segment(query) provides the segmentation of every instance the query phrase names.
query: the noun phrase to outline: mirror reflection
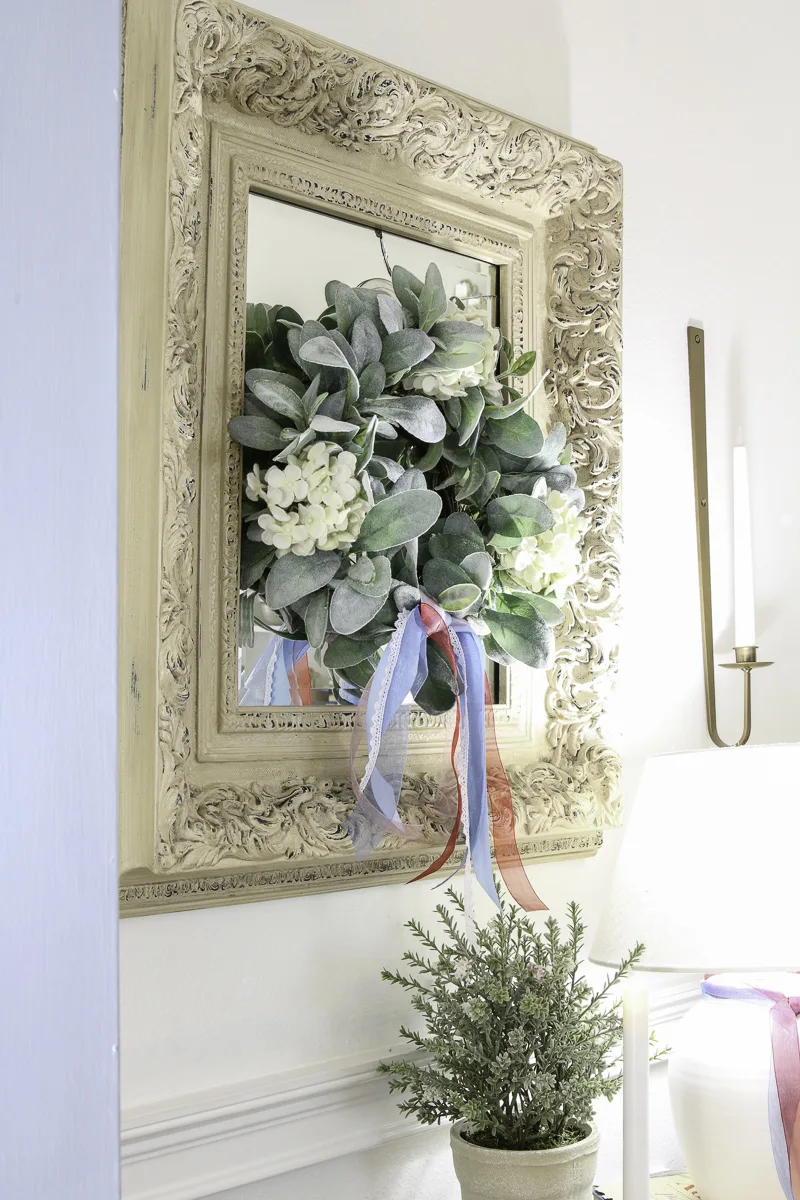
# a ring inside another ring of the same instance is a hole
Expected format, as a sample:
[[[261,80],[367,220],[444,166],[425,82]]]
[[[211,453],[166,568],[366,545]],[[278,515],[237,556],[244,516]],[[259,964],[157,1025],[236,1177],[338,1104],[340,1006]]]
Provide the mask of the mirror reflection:
[[[329,282],[337,279],[353,288],[366,288],[376,295],[392,295],[388,268],[399,264],[423,280],[432,261],[438,268],[449,305],[491,327],[498,324],[498,269],[495,265],[388,233],[379,238],[371,228],[253,193],[248,206],[247,287],[248,325],[245,367],[280,370],[282,353],[290,360],[286,338],[292,321],[319,320],[327,327],[336,326],[329,309],[321,311]],[[336,671],[322,662],[327,646],[316,649],[289,636],[279,614],[269,607],[262,587],[250,585],[243,573],[240,601],[239,644],[239,702],[242,707],[357,704],[369,666],[344,663]],[[335,465],[337,491],[348,497],[354,468],[345,454],[339,454],[334,462],[326,458],[309,482],[317,488],[326,486],[322,477]],[[335,522],[334,535],[346,546],[352,517],[353,500],[348,505],[351,516]],[[245,448],[243,466],[246,481],[259,457],[258,451]],[[393,432],[379,421],[376,453],[380,453],[380,438]],[[279,545],[283,532],[276,524],[272,544]],[[253,538],[253,560],[261,548]]]

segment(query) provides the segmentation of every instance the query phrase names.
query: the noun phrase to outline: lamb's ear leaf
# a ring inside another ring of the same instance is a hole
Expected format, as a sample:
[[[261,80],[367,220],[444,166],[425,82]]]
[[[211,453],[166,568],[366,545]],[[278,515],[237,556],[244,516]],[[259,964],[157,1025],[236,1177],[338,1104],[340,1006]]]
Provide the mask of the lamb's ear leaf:
[[[543,501],[521,492],[492,499],[485,509],[488,523],[493,532],[504,537],[525,537],[537,535],[552,527],[554,518],[551,510]]]
[[[382,339],[375,325],[369,317],[362,313],[354,321],[350,335],[350,341],[356,360],[356,370],[360,373],[366,366],[379,362],[382,350]]]
[[[469,472],[465,481],[461,486],[456,493],[456,500],[460,502],[474,495],[482,486],[485,481],[487,473],[482,460],[476,457],[469,468]]]
[[[253,369],[262,368],[265,360],[265,348],[264,343],[260,335],[253,330],[247,330],[245,338],[245,364],[246,370]]]
[[[426,365],[433,369],[446,371],[457,370],[463,370],[471,366],[476,366],[482,362],[484,355],[484,348],[476,343],[467,342],[453,350],[445,350],[437,347],[434,351],[426,360]]]
[[[317,650],[324,645],[328,626],[328,614],[329,592],[326,586],[315,593],[310,597],[305,613],[305,625],[306,637],[311,647]]]
[[[377,634],[373,637],[353,638],[342,635],[335,636],[324,653],[323,660],[325,666],[334,669],[348,668],[357,665],[373,655],[379,648],[390,640],[391,634]]]
[[[370,472],[376,477],[382,480],[388,480],[393,483],[400,478],[405,472],[403,466],[395,460],[380,456],[374,454],[370,461]]]
[[[392,489],[392,494],[395,495],[401,492],[406,492],[416,490],[425,490],[427,486],[424,474],[417,468],[409,468],[401,473],[394,482]]]
[[[320,404],[318,410],[318,414],[325,415],[337,420],[341,419],[343,415],[346,401],[346,394],[343,389],[334,393],[328,394]]]
[[[300,355],[300,349],[304,343],[317,336],[329,336],[329,329],[319,321],[306,321],[299,325],[286,328],[280,327],[286,340],[287,345],[294,361],[302,370],[308,372],[307,364]]]
[[[347,581],[356,591],[365,596],[387,598],[391,585],[392,575],[390,560],[384,556],[376,556],[372,558],[359,558],[348,572]],[[366,569],[362,564],[369,563],[372,569],[372,576],[365,579]]]
[[[448,433],[443,442],[443,455],[446,460],[459,467],[469,467],[472,461],[473,456],[469,453],[469,447],[458,446],[456,434]]]
[[[484,431],[484,436],[489,443],[508,454],[521,459],[531,459],[541,451],[543,444],[542,432],[536,421],[522,410],[505,420],[487,422]]]
[[[242,543],[241,554],[240,579],[240,588],[251,588],[259,581],[275,557],[275,552],[273,547],[265,545],[261,540],[255,541],[247,539]]]
[[[431,263],[427,269],[425,283],[418,297],[418,314],[419,326],[422,330],[426,331],[447,312],[448,304],[447,296],[439,269],[435,263]]]
[[[364,311],[364,306],[361,300],[354,290],[344,283],[337,281],[332,292],[337,328],[345,337],[349,336],[351,330],[356,320]],[[326,286],[326,301],[328,298],[328,290]]]
[[[443,447],[441,442],[439,443],[430,445],[424,453],[414,465],[420,471],[424,473],[433,469],[441,459]]]
[[[275,463],[286,462],[293,455],[297,454],[307,445],[315,440],[314,430],[306,429],[286,445],[279,453],[275,454],[274,459]]]
[[[351,581],[356,580],[360,582],[370,584],[375,578],[377,569],[375,565],[377,559],[371,558],[367,555],[361,555],[348,569],[347,576]]]
[[[401,329],[396,332],[388,334],[382,345],[381,361],[388,376],[405,371],[425,360],[436,348],[430,337],[420,329]]]
[[[462,568],[450,560],[443,558],[432,558],[425,564],[422,574],[423,585],[426,591],[438,599],[446,590],[459,586],[475,586],[469,574]]]
[[[356,434],[359,430],[361,426],[348,422],[338,420],[324,414],[318,414],[311,419],[310,428],[318,433],[331,435],[342,434]]]
[[[483,637],[482,642],[485,654],[494,661],[505,666],[512,666],[516,661],[513,656],[503,649],[491,635],[487,635]]]
[[[457,512],[449,515],[446,519],[443,528],[443,532],[450,535],[456,535],[467,539],[474,543],[477,549],[484,549],[484,539],[476,522],[466,513]]]
[[[377,417],[372,416],[367,425],[356,437],[355,442],[358,448],[355,472],[359,475],[368,465],[373,457],[375,440],[379,423]]]
[[[535,669],[543,669],[552,665],[555,646],[553,633],[538,614],[532,617],[494,611],[484,611],[482,614],[491,634],[502,649],[519,661]]]
[[[402,306],[394,296],[386,293],[377,293],[377,300],[378,312],[387,334],[393,333],[403,329],[405,325],[405,320]]]
[[[454,678],[453,668],[447,655],[440,645],[431,638],[426,645],[426,656],[428,671],[428,678],[455,694],[460,691],[460,682]]]
[[[528,402],[531,396],[527,395],[523,395],[516,398],[507,403],[488,408],[486,415],[487,419],[496,421],[501,420],[506,420],[522,409]]]
[[[302,396],[302,401],[307,420],[311,420],[314,416],[327,396],[326,392],[320,391],[321,375],[316,374]]]
[[[563,620],[563,613],[556,603],[547,597],[531,593],[523,597],[513,597],[512,611],[520,615],[528,615],[530,609],[534,610],[548,625],[559,626]],[[527,610],[522,606],[527,605]]]
[[[483,510],[486,506],[496,490],[500,480],[500,473],[497,471],[487,471],[486,475],[482,484],[477,493],[471,497],[472,504],[479,510]]]
[[[300,346],[299,355],[304,361],[350,372],[352,368],[345,353],[329,334],[325,336],[317,336],[309,339]]]
[[[475,583],[464,583],[451,586],[443,590],[439,595],[439,602],[445,611],[456,614],[466,613],[475,603],[481,599],[481,589]]]
[[[247,372],[246,383],[255,396],[271,411],[292,421],[299,430],[305,427],[305,414],[302,401],[297,391],[271,378],[276,373],[256,369]]]
[[[487,591],[491,583],[493,572],[492,558],[484,551],[476,551],[463,558],[460,563],[461,567],[483,591]]]
[[[354,549],[357,553],[363,550],[375,552],[399,546],[427,532],[439,516],[442,506],[442,497],[432,490],[414,490],[388,495],[367,511]]]
[[[288,388],[300,397],[302,397],[306,388],[305,382],[296,376],[287,373],[263,368],[252,371],[248,371],[245,377],[249,387],[248,375],[252,374],[265,383],[276,383]]]
[[[266,306],[262,303],[246,303],[246,330],[255,332],[263,339],[267,339],[269,332],[268,314]]]
[[[575,487],[577,478],[574,468],[568,465],[558,465],[546,470],[545,477],[548,489],[554,490],[564,493],[569,491]]]
[[[420,603],[421,595],[418,587],[408,584],[403,583],[394,589],[392,596],[398,612],[415,608]]]
[[[465,320],[453,319],[439,321],[430,329],[430,334],[440,348],[445,351],[453,351],[459,349],[466,343],[483,343],[487,337],[487,329],[482,323]]]
[[[365,402],[361,406],[364,411],[376,413],[393,424],[398,425],[420,441],[431,444],[440,442],[448,432],[444,416],[434,400],[426,396],[409,394],[388,396]]]
[[[483,552],[483,542],[480,543],[480,549],[469,539],[455,534],[437,533],[430,536],[428,543],[428,548],[433,559],[444,559],[459,566],[470,554]]]
[[[452,709],[456,702],[457,697],[453,690],[429,675],[415,697],[415,701],[420,708],[429,715],[440,715]],[[428,647],[432,644],[429,640]]]
[[[485,401],[482,393],[479,388],[468,388],[465,395],[461,401],[461,417],[458,432],[458,444],[462,446],[468,442],[479,423],[485,408]]]
[[[370,622],[381,609],[388,595],[388,587],[386,594],[375,596],[366,595],[359,591],[348,579],[338,581],[334,589],[330,604],[330,623],[336,633],[347,635],[356,633]]]
[[[267,578],[265,590],[265,599],[268,606],[274,610],[281,609],[327,585],[334,577],[341,563],[341,554],[319,550],[309,556],[300,556],[289,553],[276,560],[271,569]]]
[[[386,381],[386,370],[380,362],[369,362],[359,375],[360,395],[361,401],[377,399],[383,392]]]
[[[229,422],[228,427],[231,438],[242,445],[252,449],[272,452],[283,448],[285,443],[280,434],[280,426],[266,417],[255,415],[243,415],[233,418]]]
[[[404,267],[398,265],[393,268],[391,273],[392,283],[395,293],[402,306],[414,316],[418,317],[419,305],[419,298],[424,286],[420,280]]]

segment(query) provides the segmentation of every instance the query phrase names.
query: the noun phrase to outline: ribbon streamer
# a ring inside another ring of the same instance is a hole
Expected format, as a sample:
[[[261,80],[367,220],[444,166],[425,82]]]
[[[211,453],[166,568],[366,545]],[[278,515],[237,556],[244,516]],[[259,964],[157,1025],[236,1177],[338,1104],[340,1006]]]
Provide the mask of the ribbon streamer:
[[[786,1200],[800,1200],[800,1040],[798,1036],[797,1019],[800,1014],[800,996],[788,997],[781,993],[754,987],[728,987],[707,981],[701,984],[702,995],[715,999],[733,999],[748,1003],[770,1003],[771,1057],[770,1085],[768,1106],[771,1142],[776,1169]]]
[[[348,824],[357,859],[373,851],[388,830],[409,835],[399,819],[398,805],[407,750],[408,698],[415,696],[427,678],[427,639],[434,641],[442,651],[452,671],[457,700],[451,759],[457,786],[457,812],[443,852],[417,879],[423,878],[441,869],[454,853],[462,830],[466,841],[463,861],[467,883],[471,868],[487,895],[498,904],[492,869],[489,830],[491,820],[497,866],[511,895],[527,912],[547,909],[528,881],[517,847],[511,790],[497,748],[489,684],[485,674],[482,643],[467,621],[451,617],[427,597],[416,609],[400,614],[394,635],[385,650],[360,706],[360,717],[351,744],[351,780],[357,802]],[[366,731],[367,767],[359,780],[355,767],[362,729]]]
[[[307,658],[309,646],[306,641],[287,639],[275,633],[245,682],[240,702],[241,706],[254,707],[283,706],[310,706],[312,702],[309,668]]]

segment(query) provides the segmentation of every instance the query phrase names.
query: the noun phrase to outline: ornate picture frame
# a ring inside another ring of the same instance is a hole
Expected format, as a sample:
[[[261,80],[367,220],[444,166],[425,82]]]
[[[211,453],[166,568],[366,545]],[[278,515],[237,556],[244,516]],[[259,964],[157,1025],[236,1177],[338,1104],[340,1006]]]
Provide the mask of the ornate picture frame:
[[[554,382],[545,417],[566,424],[590,520],[583,573],[558,636],[555,665],[538,691],[528,672],[512,672],[495,717],[513,791],[521,854],[525,859],[592,853],[619,815],[619,759],[605,739],[604,719],[615,672],[619,598],[620,334],[621,170],[593,148],[527,123],[383,63],[224,0],[129,0],[126,21],[123,126],[121,340],[120,656],[121,908],[130,915],[408,879],[435,860],[446,840],[431,766],[449,740],[443,719],[417,712],[403,810],[421,834],[413,843],[390,837],[370,859],[355,862],[344,827],[351,797],[343,756],[353,710],[239,709],[235,690],[240,468],[239,448],[226,440],[226,424],[241,395],[247,195],[253,190],[467,253],[498,264],[509,335],[518,346],[534,344]],[[543,705],[547,724],[538,732],[531,714]]]

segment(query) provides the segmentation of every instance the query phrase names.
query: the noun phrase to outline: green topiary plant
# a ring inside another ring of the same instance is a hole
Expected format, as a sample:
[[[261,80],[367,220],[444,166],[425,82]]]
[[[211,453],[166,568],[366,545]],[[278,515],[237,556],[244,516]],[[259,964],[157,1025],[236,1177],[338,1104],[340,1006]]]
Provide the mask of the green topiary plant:
[[[440,945],[413,919],[407,926],[433,958],[409,951],[402,958],[414,969],[409,975],[384,970],[381,977],[410,991],[414,1009],[424,1017],[426,1035],[401,1027],[401,1036],[423,1055],[422,1061],[402,1060],[380,1064],[379,1070],[389,1076],[390,1090],[409,1095],[398,1107],[424,1124],[466,1119],[465,1138],[481,1147],[509,1150],[543,1150],[582,1139],[597,1097],[612,1098],[621,1086],[620,1051],[622,1025],[619,1002],[612,1001],[611,991],[645,950],[639,943],[597,991],[579,973],[585,930],[578,905],[571,903],[563,942],[558,922],[550,917],[540,933],[520,911],[501,901],[501,909],[471,942],[458,928],[455,914],[442,905],[436,908],[447,939]],[[452,888],[446,893],[457,912],[464,913],[464,901]]]

